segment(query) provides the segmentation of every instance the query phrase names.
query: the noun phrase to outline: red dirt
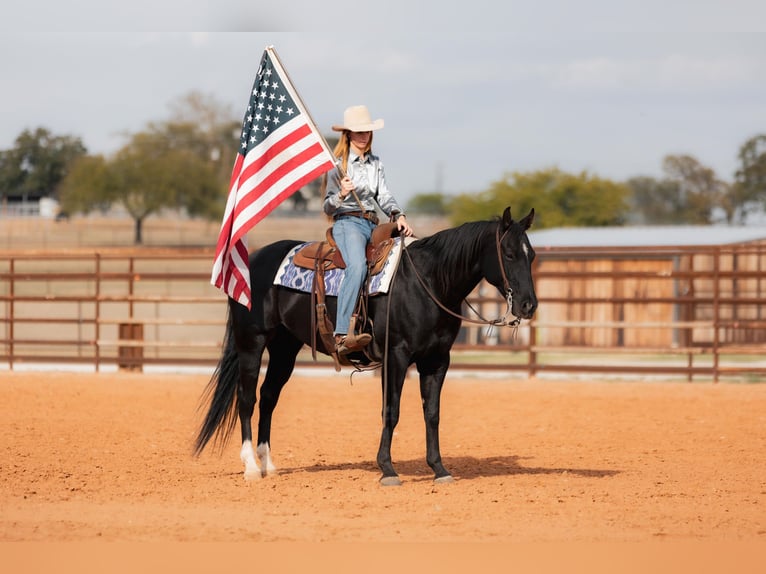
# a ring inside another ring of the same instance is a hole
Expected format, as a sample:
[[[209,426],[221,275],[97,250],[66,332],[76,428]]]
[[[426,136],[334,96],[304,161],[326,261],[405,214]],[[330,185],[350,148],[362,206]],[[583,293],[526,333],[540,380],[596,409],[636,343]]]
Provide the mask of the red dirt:
[[[502,381],[447,377],[442,406],[442,455],[456,482],[436,486],[424,459],[424,432],[416,378],[408,379],[392,455],[404,483],[401,487],[380,487],[375,459],[380,431],[378,379],[362,375],[349,384],[348,376],[296,377],[285,389],[275,415],[272,450],[280,475],[253,482],[244,482],[239,457],[239,430],[221,455],[210,448],[197,460],[189,454],[199,418],[196,407],[207,378],[190,375],[18,373],[0,375],[0,416],[4,429],[0,439],[0,541],[129,541],[548,542],[742,541],[763,543],[766,534],[766,385],[566,381]]]

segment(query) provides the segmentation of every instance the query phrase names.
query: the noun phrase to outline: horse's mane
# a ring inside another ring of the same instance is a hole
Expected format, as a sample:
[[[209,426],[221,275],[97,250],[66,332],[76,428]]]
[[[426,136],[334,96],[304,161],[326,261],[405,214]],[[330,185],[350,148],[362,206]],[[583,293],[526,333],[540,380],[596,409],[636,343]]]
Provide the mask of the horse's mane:
[[[492,220],[468,222],[456,227],[443,230],[415,242],[411,247],[426,255],[421,263],[423,271],[429,273],[434,279],[434,286],[442,292],[454,283],[454,271],[459,270],[468,270],[477,262],[486,239],[494,229],[498,218]]]

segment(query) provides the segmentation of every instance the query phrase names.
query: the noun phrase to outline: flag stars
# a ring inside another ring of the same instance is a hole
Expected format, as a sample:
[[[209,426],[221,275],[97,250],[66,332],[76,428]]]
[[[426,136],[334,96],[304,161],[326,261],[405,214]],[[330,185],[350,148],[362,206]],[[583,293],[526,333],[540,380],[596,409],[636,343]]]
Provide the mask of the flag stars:
[[[267,62],[259,70],[257,77],[257,82],[253,87],[248,107],[245,116],[241,140],[243,146],[249,149],[260,144],[272,131],[276,131],[281,125],[300,116],[300,110],[295,104],[288,89],[290,82],[283,82],[277,70]]]

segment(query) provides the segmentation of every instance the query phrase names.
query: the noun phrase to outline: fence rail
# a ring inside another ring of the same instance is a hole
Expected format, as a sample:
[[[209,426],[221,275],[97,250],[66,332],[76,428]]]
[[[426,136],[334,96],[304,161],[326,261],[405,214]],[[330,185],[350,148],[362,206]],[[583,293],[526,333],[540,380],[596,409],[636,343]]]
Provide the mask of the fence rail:
[[[652,248],[554,249],[539,250],[534,272],[540,305],[536,318],[515,330],[465,324],[456,343],[452,367],[480,370],[509,370],[533,376],[548,373],[588,373],[700,377],[717,381],[723,377],[766,379],[766,245]],[[50,363],[91,365],[97,372],[105,367],[138,370],[150,365],[214,366],[219,357],[226,316],[226,299],[208,283],[212,250],[116,249],[102,252],[0,252],[0,361],[10,370],[26,364]],[[484,317],[502,316],[505,304],[492,286],[482,283],[468,300]],[[309,351],[299,356],[299,364],[312,364]]]

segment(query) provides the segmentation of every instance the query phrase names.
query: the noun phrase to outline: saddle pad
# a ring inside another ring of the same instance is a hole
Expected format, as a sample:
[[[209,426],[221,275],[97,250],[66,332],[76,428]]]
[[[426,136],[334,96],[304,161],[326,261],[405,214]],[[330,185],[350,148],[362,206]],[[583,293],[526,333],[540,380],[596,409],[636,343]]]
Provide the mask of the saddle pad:
[[[286,287],[308,293],[312,292],[314,270],[297,267],[293,263],[293,255],[308,243],[304,243],[297,246],[286,255],[277,271],[273,284]],[[401,238],[397,237],[381,271],[370,278],[369,295],[387,293],[401,254]],[[326,296],[337,296],[345,273],[344,269],[332,269],[324,272]]]

